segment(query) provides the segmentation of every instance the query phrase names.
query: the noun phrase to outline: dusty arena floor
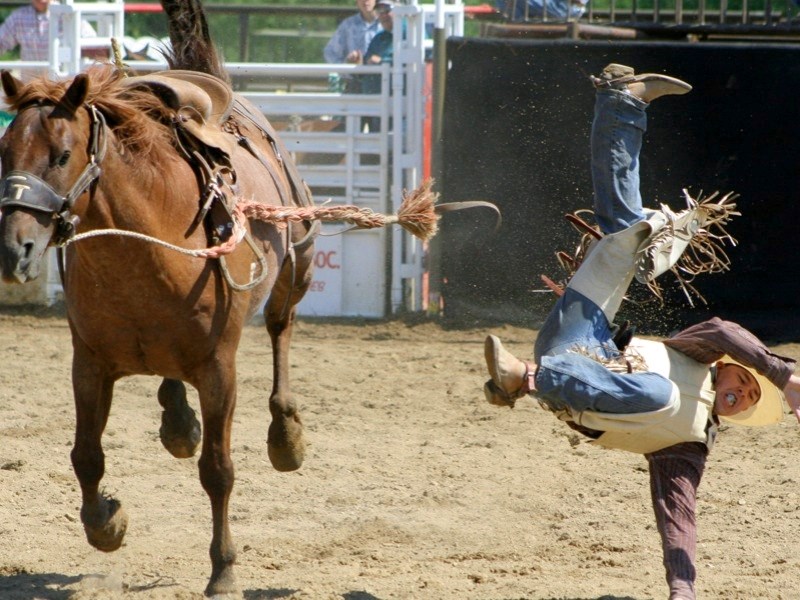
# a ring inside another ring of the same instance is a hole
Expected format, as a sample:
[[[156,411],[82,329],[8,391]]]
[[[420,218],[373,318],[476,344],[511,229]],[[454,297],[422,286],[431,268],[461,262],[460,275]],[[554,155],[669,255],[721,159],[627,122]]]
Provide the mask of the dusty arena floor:
[[[272,356],[266,331],[255,325],[247,327],[239,354],[239,397],[232,445],[237,477],[231,508],[232,530],[239,550],[237,577],[245,599],[375,600],[666,599],[659,542],[650,507],[646,464],[641,457],[591,448],[528,399],[512,411],[489,406],[483,399],[482,330],[447,331],[432,323],[373,322],[341,323],[300,322],[294,339],[292,361],[294,390],[302,411],[309,447],[304,467],[286,475],[272,470],[265,451]],[[101,554],[86,544],[79,518],[80,493],[69,462],[73,431],[69,330],[63,318],[0,314],[3,349],[0,374],[0,599],[128,598],[132,600],[201,598],[209,574],[210,506],[198,480],[196,458],[178,461],[165,452],[158,439],[157,378],[136,377],[119,382],[104,443],[108,463],[104,486],[121,500],[131,518],[125,545],[115,554]],[[725,429],[711,457],[699,495],[698,597],[704,599],[794,599],[800,597],[800,427],[787,415],[782,424],[765,430]],[[508,327],[494,329],[516,353],[529,357],[534,331]],[[800,358],[800,345],[781,345],[776,351]]]

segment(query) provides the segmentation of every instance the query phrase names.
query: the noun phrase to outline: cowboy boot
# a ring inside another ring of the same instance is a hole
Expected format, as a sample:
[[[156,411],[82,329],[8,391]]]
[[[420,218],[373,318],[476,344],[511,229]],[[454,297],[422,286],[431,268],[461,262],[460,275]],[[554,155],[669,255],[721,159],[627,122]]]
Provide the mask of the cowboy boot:
[[[665,95],[682,95],[691,91],[692,86],[681,80],[666,75],[654,73],[647,73],[636,75],[631,67],[612,63],[605,67],[599,76],[590,76],[591,81],[597,89],[614,89],[627,92],[644,102],[649,103],[658,98]]]
[[[500,340],[496,336],[490,335],[486,337],[484,350],[487,368],[491,378],[484,386],[484,393],[488,403],[500,406],[507,406],[513,408],[517,399],[535,391],[534,379],[535,373],[535,365],[522,361],[504,349]]]

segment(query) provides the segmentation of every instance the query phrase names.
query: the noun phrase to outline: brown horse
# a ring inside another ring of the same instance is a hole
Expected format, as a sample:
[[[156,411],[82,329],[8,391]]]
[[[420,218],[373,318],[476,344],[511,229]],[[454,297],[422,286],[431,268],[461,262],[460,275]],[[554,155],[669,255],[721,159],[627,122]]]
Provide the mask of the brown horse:
[[[233,569],[235,551],[228,525],[228,505],[235,475],[230,456],[231,423],[236,401],[236,352],[243,326],[268,297],[263,310],[273,349],[273,386],[269,402],[272,418],[268,435],[268,453],[275,468],[284,472],[301,466],[304,450],[302,426],[289,390],[289,345],[296,307],[311,281],[313,230],[308,222],[283,227],[246,220],[240,232],[232,206],[238,198],[269,205],[299,206],[308,193],[268,124],[260,123],[247,103],[231,94],[221,80],[197,74],[169,73],[154,81],[128,78],[112,65],[99,65],[63,84],[40,79],[25,84],[3,71],[2,82],[8,103],[18,113],[0,142],[3,173],[0,230],[0,264],[4,281],[25,282],[38,276],[47,247],[80,239],[66,246],[63,274],[66,310],[73,341],[72,378],[77,420],[72,461],[82,492],[81,518],[89,543],[105,552],[120,548],[128,520],[119,502],[100,491],[105,462],[101,439],[109,414],[115,381],[131,374],[152,374],[163,378],[157,397],[163,408],[161,434],[165,447],[178,458],[193,455],[199,443],[200,426],[186,400],[185,382],[197,389],[202,420],[202,451],[198,462],[200,480],[211,501],[214,531],[210,547],[212,570],[206,595],[237,593]],[[203,248],[224,245],[229,253],[221,259],[203,257]],[[215,63],[202,56],[177,63],[184,68]],[[110,234],[85,239],[89,232]],[[134,239],[131,234],[146,234],[150,238]]]

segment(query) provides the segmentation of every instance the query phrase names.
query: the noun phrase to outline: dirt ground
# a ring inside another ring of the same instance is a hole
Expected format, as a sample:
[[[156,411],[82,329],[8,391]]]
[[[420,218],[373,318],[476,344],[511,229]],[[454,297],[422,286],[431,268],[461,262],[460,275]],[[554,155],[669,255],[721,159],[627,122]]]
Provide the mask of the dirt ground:
[[[643,457],[589,447],[530,400],[522,400],[514,411],[490,406],[483,399],[482,330],[445,330],[435,323],[371,322],[301,322],[297,327],[292,356],[294,390],[301,406],[309,448],[303,469],[286,475],[272,470],[266,452],[272,350],[262,326],[247,326],[239,355],[239,398],[232,450],[237,476],[231,507],[232,530],[239,550],[237,577],[245,599],[373,600],[378,599],[666,599],[659,542],[650,507],[646,466]],[[196,459],[174,460],[158,442],[157,378],[130,378],[119,383],[104,443],[107,458],[106,489],[121,500],[131,518],[125,544],[117,553],[101,554],[86,544],[79,518],[79,491],[68,460],[73,437],[69,331],[63,318],[0,314],[2,401],[0,405],[0,599],[201,598],[209,573],[210,505],[198,481]],[[780,425],[762,430],[726,429],[712,453],[699,496],[698,596],[704,599],[800,599],[796,575],[800,572],[799,428],[788,415]],[[520,328],[494,327],[512,351],[528,357],[535,332]],[[778,352],[800,358],[800,344],[776,346]]]

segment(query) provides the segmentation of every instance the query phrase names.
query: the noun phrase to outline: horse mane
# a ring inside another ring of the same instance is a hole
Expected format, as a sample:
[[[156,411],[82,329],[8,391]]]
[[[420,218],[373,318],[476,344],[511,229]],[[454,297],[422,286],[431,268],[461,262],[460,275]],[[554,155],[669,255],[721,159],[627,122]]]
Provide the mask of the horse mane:
[[[158,163],[175,152],[171,141],[175,138],[169,126],[169,114],[159,99],[144,89],[126,87],[120,84],[126,74],[111,64],[97,64],[88,68],[85,73],[89,80],[87,103],[96,107],[103,115],[118,141],[134,160],[145,160],[152,163]],[[58,104],[72,80],[56,81],[41,76],[25,83],[14,97],[6,99],[12,110],[17,111],[21,108],[33,104]]]

